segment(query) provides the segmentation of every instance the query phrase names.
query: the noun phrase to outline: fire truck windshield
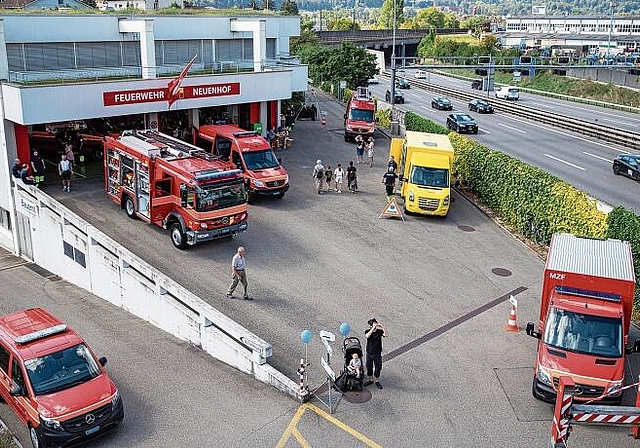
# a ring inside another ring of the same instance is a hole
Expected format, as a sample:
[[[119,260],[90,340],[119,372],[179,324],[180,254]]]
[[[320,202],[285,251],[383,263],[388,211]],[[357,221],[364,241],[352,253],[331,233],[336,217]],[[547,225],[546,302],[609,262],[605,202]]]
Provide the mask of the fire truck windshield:
[[[349,114],[349,119],[356,121],[374,122],[374,110],[368,110],[352,108]]]
[[[265,150],[246,152],[243,153],[245,163],[248,170],[260,170],[279,167],[279,163],[274,153],[271,149],[265,149]]]
[[[197,199],[196,204],[196,211],[203,212],[217,210],[242,204],[248,200],[243,182],[240,179],[238,182],[221,186],[214,185],[197,187],[196,192]]]
[[[552,307],[549,312],[543,340],[548,345],[567,350],[596,356],[609,357],[622,357],[622,323],[621,318],[610,318],[573,312]]]

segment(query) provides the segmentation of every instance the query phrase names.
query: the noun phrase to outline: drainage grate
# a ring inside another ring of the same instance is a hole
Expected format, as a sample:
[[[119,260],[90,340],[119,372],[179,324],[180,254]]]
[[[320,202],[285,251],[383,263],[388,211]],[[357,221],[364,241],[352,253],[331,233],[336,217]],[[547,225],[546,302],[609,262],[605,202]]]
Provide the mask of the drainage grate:
[[[493,274],[502,277],[508,277],[512,275],[512,272],[506,269],[502,268],[493,268],[492,271]]]
[[[465,232],[474,232],[476,229],[473,227],[471,226],[462,225],[458,226],[458,229]]]
[[[24,266],[41,276],[45,278],[51,279],[51,278],[56,276],[55,274],[36,264],[33,263],[27,264]]]

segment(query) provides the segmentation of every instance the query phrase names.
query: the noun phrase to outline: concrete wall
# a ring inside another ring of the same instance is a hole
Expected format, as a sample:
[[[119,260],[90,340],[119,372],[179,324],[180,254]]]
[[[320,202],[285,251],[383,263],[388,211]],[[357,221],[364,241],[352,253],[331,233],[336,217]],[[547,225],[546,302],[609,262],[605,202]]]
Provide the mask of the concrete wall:
[[[607,83],[612,83],[619,86],[623,86],[635,89],[640,89],[640,76],[628,74],[628,68],[602,67],[592,67],[594,68],[576,69],[571,69],[567,70],[567,76],[578,78],[585,79]]]
[[[14,192],[18,219],[26,225],[20,227],[29,235],[20,239],[19,252],[48,270],[181,339],[205,351],[215,358],[232,366],[300,400],[306,399],[306,394],[300,394],[298,384],[266,363],[272,352],[272,346],[247,330],[127,250],[38,189],[23,184],[18,180]]]

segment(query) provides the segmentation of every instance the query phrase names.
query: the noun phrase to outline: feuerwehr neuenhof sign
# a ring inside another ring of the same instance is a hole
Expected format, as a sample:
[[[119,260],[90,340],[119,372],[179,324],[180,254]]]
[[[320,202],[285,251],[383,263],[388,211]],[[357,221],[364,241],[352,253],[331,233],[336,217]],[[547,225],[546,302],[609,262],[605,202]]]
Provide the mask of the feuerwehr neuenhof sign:
[[[170,101],[171,95],[168,87],[160,87],[158,88],[142,89],[107,92],[103,92],[103,106],[114,106],[141,103]],[[236,82],[200,85],[179,87],[178,94],[176,99],[192,99],[210,97],[236,95],[240,95],[240,83]]]

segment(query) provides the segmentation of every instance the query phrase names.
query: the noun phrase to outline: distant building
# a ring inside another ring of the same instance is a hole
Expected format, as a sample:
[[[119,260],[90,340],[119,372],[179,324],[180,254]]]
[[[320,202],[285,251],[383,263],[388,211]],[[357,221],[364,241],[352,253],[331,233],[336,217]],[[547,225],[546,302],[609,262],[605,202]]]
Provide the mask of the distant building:
[[[3,9],[17,9],[32,10],[55,9],[95,9],[88,5],[76,0],[5,0],[0,3],[0,7]]]
[[[532,15],[546,15],[546,6],[542,5],[536,5],[532,6]]]
[[[106,11],[126,9],[156,10],[161,9],[168,8],[174,3],[182,8],[184,4],[184,0],[97,0],[97,6],[99,10]]]

